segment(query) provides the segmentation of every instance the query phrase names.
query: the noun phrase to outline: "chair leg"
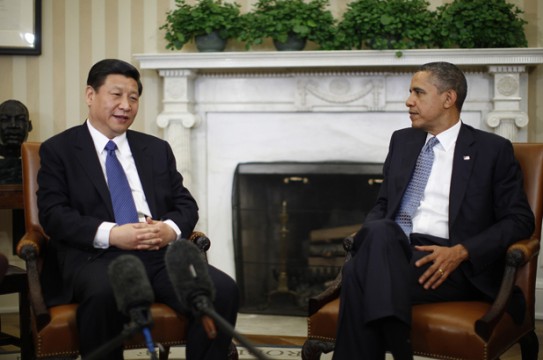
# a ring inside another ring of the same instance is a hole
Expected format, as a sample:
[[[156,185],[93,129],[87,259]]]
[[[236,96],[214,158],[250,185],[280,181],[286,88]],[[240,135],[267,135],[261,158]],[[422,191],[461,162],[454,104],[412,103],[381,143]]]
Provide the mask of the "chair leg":
[[[302,349],[302,360],[319,360],[323,353],[328,353],[334,350],[335,342],[330,342],[313,339],[309,339],[304,342]]]
[[[162,345],[159,348],[159,360],[168,360],[170,352],[170,346],[166,346]]]
[[[229,349],[228,360],[238,360],[239,358],[239,356],[236,345],[232,342],[231,343]]]
[[[31,327],[30,310],[30,304],[29,300],[28,295],[27,285],[25,284],[19,295],[19,324],[21,351],[21,360],[30,360],[34,359]]]
[[[539,342],[534,330],[526,335],[519,341],[521,349],[522,360],[537,360],[539,351]]]

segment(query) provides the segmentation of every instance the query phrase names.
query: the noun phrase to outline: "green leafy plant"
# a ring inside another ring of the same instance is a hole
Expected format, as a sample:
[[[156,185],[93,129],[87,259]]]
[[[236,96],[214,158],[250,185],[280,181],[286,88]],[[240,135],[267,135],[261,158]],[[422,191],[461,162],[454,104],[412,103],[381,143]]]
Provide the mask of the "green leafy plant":
[[[166,31],[165,38],[168,42],[166,48],[169,49],[180,49],[188,42],[192,40],[197,36],[210,34],[216,31],[222,39],[236,38],[239,34],[240,30],[240,5],[236,3],[224,3],[220,0],[199,0],[194,6],[187,4],[185,0],[176,0],[176,9],[168,11],[165,24],[159,28]]]
[[[435,13],[428,9],[429,3],[424,0],[356,0],[348,4],[342,19],[339,23],[334,46],[339,49],[394,49],[429,48],[435,45],[434,33]]]
[[[243,21],[243,30],[238,40],[246,42],[246,48],[256,45],[261,44],[265,38],[271,38],[276,41],[283,43],[287,41],[288,37],[294,35],[314,42],[322,48],[327,48],[332,41],[335,31],[335,20],[330,11],[325,8],[329,5],[328,0],[258,0],[254,6],[254,10],[246,14],[242,15]]]
[[[524,31],[524,26],[527,22],[520,17],[523,12],[513,4],[508,3],[504,0],[455,0],[438,8],[437,32],[440,47],[480,48],[521,47],[527,47],[527,41]]]

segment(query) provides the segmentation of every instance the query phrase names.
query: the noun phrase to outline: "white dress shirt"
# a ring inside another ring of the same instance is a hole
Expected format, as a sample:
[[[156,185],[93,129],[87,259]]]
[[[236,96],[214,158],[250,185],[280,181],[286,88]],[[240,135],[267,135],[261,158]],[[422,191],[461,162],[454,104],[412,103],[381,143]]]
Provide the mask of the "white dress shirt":
[[[457,138],[461,127],[461,121],[458,121],[455,125],[443,132],[437,135],[439,142],[433,149],[434,153],[434,162],[423,197],[419,206],[413,217],[413,232],[431,235],[447,239],[449,238],[449,200],[454,152]],[[427,142],[432,135],[428,134]]]
[[[140,222],[145,222],[147,217],[151,217],[151,213],[143,189],[131,150],[126,137],[126,133],[112,139],[117,146],[116,155],[123,168],[127,177],[138,214]],[[107,154],[105,147],[110,140],[95,128],[87,118],[87,125],[94,143],[96,152],[98,157],[107,183],[107,178],[105,165]],[[97,248],[109,248],[109,235],[112,228],[118,224],[110,222],[103,222],[99,227],[95,236],[93,245]],[[177,235],[178,240],[181,236],[181,232],[177,225],[171,220],[165,220],[164,222],[174,229]]]

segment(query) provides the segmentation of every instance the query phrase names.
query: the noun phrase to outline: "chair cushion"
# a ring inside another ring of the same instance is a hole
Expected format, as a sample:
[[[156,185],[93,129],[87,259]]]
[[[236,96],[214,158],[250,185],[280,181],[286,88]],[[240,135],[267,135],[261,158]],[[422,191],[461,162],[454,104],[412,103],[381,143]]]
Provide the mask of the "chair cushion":
[[[76,314],[77,304],[70,304],[66,305],[55,306],[50,308],[51,321],[39,332],[35,344],[37,357],[66,356],[76,356],[79,352],[79,342],[76,321]],[[186,339],[188,321],[183,315],[179,315],[168,306],[160,303],[156,303],[151,306],[151,311],[154,325],[151,332],[154,341],[163,345],[168,346],[184,344]],[[142,348],[146,347],[142,334],[138,334],[125,343],[125,348]]]
[[[154,325],[151,331],[154,342],[167,346],[186,344],[188,325],[188,320],[184,315],[180,315],[173,310],[167,305],[159,303],[154,303],[151,307],[151,311]],[[145,343],[143,336],[139,334],[132,339],[131,339],[125,343],[125,348],[143,347]]]
[[[50,322],[39,332],[35,340],[36,358],[51,356],[55,356],[59,357],[64,356],[74,356],[78,354],[79,342],[77,334],[76,319],[76,314],[77,304],[70,304],[66,305],[54,306],[49,309],[51,318]]]
[[[481,318],[491,306],[486,302],[445,302],[439,303],[417,305],[413,307],[412,320],[412,342],[415,355],[436,358],[459,359],[474,359],[483,360],[496,358],[516,343],[519,339],[515,334],[524,334],[531,329],[529,325],[524,325],[524,329],[514,323],[510,315],[506,313],[496,327],[494,332],[488,343],[475,334],[474,325],[477,319]],[[314,314],[308,318],[308,338],[335,342],[337,322],[337,316],[339,312],[339,299],[335,299],[327,304]]]
[[[530,329],[523,329],[519,326],[515,325],[510,315],[506,313],[496,327],[488,343],[484,342],[475,332],[475,322],[483,316],[491,305],[484,302],[472,302],[449,302],[417,305],[413,307],[413,315],[412,334],[417,335],[412,337],[413,347],[415,354],[430,357],[454,359],[493,359],[498,357],[517,342],[519,334],[523,334]]]
[[[337,320],[339,309],[339,298],[337,298],[328,303],[308,318],[308,337],[312,339],[317,339],[329,341],[335,341],[336,336]]]

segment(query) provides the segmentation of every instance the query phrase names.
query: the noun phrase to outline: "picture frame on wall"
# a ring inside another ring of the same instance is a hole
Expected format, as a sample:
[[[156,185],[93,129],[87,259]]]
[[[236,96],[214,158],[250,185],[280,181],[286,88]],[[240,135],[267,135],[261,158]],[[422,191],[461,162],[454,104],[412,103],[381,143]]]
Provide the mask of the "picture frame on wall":
[[[41,0],[0,0],[0,55],[41,55]]]

